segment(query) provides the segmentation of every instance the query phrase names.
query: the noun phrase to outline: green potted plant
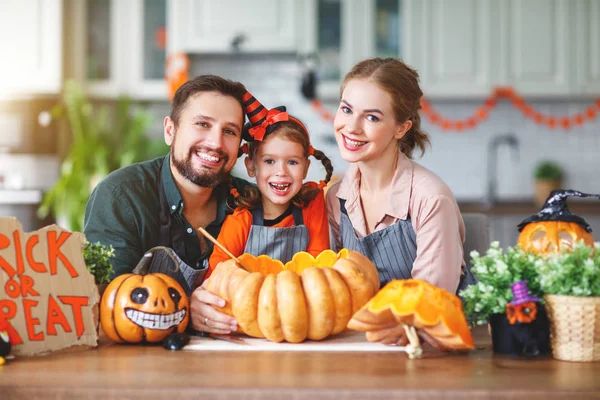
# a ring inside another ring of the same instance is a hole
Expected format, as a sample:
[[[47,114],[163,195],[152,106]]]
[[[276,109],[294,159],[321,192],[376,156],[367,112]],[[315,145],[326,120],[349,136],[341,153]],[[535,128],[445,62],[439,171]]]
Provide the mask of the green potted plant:
[[[458,293],[463,301],[463,309],[469,322],[478,325],[489,323],[494,353],[531,356],[549,354],[549,332],[548,319],[543,304],[538,300],[542,293],[540,287],[540,279],[536,265],[540,259],[539,255],[523,251],[520,247],[501,249],[498,242],[492,242],[485,255],[481,255],[475,251],[471,252],[472,264],[472,271],[478,280],[476,284],[470,286]],[[523,324],[517,324],[509,319],[510,310],[523,310],[528,307],[535,310],[530,320],[518,320]],[[533,301],[532,308],[526,305]]]
[[[578,241],[571,249],[563,248],[560,253],[548,255],[546,259],[536,264],[540,278],[539,283],[547,305],[551,328],[551,342],[553,355],[556,359],[571,361],[600,361],[600,342],[598,334],[600,327],[600,242],[596,242],[593,246],[584,245],[583,241]]]
[[[550,161],[541,161],[536,167],[534,172],[535,182],[535,197],[536,205],[540,207],[544,204],[549,195],[553,190],[560,189],[562,185],[562,181],[564,177],[564,173],[561,167],[557,163]]]
[[[110,281],[112,273],[114,272],[110,259],[114,257],[115,255],[113,247],[104,245],[99,242],[93,243],[86,240],[83,252],[84,259],[87,269],[94,275],[95,281],[101,297],[104,291],[104,290]]]
[[[492,315],[505,313],[506,305],[514,298],[510,286],[516,282],[524,280],[528,282],[528,288],[533,295],[541,296],[538,271],[535,265],[540,257],[532,253],[526,252],[519,247],[508,247],[506,251],[501,248],[498,241],[490,243],[490,247],[484,255],[480,255],[477,251],[472,251],[470,255],[472,259],[472,271],[478,280],[476,284],[469,286],[460,293],[465,314],[471,323],[478,325],[487,324]]]
[[[110,172],[129,164],[150,159],[167,153],[168,147],[160,140],[151,140],[145,135],[150,122],[149,114],[134,106],[130,99],[122,97],[113,104],[100,106],[92,103],[87,99],[81,87],[75,81],[66,81],[61,102],[52,108],[50,120],[66,120],[72,142],[62,162],[58,181],[44,196],[38,212],[39,218],[46,218],[51,212],[64,228],[74,231],[81,231],[83,227],[83,218],[86,204],[95,185]]]

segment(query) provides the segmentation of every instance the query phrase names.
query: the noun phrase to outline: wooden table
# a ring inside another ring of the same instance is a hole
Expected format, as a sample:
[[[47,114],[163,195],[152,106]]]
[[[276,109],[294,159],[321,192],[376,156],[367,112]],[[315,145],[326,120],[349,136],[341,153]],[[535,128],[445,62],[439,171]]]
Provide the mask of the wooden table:
[[[160,347],[102,344],[97,349],[59,354],[43,357],[14,359],[0,369],[0,399],[148,399],[194,399],[199,398],[238,399],[422,399],[441,398],[472,399],[521,398],[525,400],[556,398],[600,399],[600,363],[570,363],[551,359],[521,360],[491,354],[488,332],[479,328],[474,331],[478,349],[467,356],[428,351],[423,359],[409,360],[404,353],[325,353],[183,352],[170,352]]]

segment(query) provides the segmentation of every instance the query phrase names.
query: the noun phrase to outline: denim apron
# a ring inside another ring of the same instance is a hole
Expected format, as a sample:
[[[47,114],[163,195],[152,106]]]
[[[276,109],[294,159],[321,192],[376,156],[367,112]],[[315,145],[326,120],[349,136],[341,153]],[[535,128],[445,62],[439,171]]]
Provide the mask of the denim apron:
[[[293,206],[292,213],[294,220],[295,226],[291,227],[268,227],[264,226],[264,211],[261,207],[251,210],[252,216],[252,225],[248,237],[245,249],[245,252],[257,256],[265,254],[274,259],[278,259],[285,264],[290,261],[296,252],[306,251],[309,240],[308,228],[304,225],[302,211],[300,208]]]

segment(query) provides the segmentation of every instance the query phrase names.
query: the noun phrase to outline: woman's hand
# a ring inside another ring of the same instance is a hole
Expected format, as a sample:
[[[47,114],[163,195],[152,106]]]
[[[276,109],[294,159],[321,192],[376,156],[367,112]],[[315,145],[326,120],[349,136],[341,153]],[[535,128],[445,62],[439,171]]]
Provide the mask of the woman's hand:
[[[205,288],[205,283],[194,291],[190,297],[191,323],[194,330],[222,334],[227,334],[237,330],[237,321],[233,318],[225,314],[214,309],[213,306],[224,307],[225,301],[219,297],[209,292]]]

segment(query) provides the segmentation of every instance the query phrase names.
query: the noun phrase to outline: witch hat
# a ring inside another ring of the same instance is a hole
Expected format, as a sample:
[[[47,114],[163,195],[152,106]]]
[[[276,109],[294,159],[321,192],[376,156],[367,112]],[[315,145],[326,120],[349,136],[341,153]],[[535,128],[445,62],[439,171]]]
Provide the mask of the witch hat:
[[[532,296],[529,292],[527,281],[523,280],[515,283],[510,286],[511,290],[513,294],[514,299],[508,304],[515,305],[519,305],[528,302],[537,302],[541,299],[535,296]]]
[[[576,197],[594,197],[600,199],[600,195],[583,193],[578,191],[572,190],[558,189],[560,190],[553,190],[539,212],[525,219],[517,225],[519,233],[528,224],[533,222],[550,221],[555,221],[574,222],[582,226],[586,231],[591,233],[592,230],[588,223],[582,218],[570,212],[566,202],[567,198],[571,196]]]
[[[244,105],[244,109],[249,120],[244,126],[242,132],[242,137],[246,142],[258,141],[262,141],[266,135],[274,130],[278,122],[287,121],[292,121],[296,123],[305,131],[308,137],[308,132],[305,126],[302,122],[288,114],[285,106],[280,106],[267,110],[251,93],[247,92],[243,97]]]

